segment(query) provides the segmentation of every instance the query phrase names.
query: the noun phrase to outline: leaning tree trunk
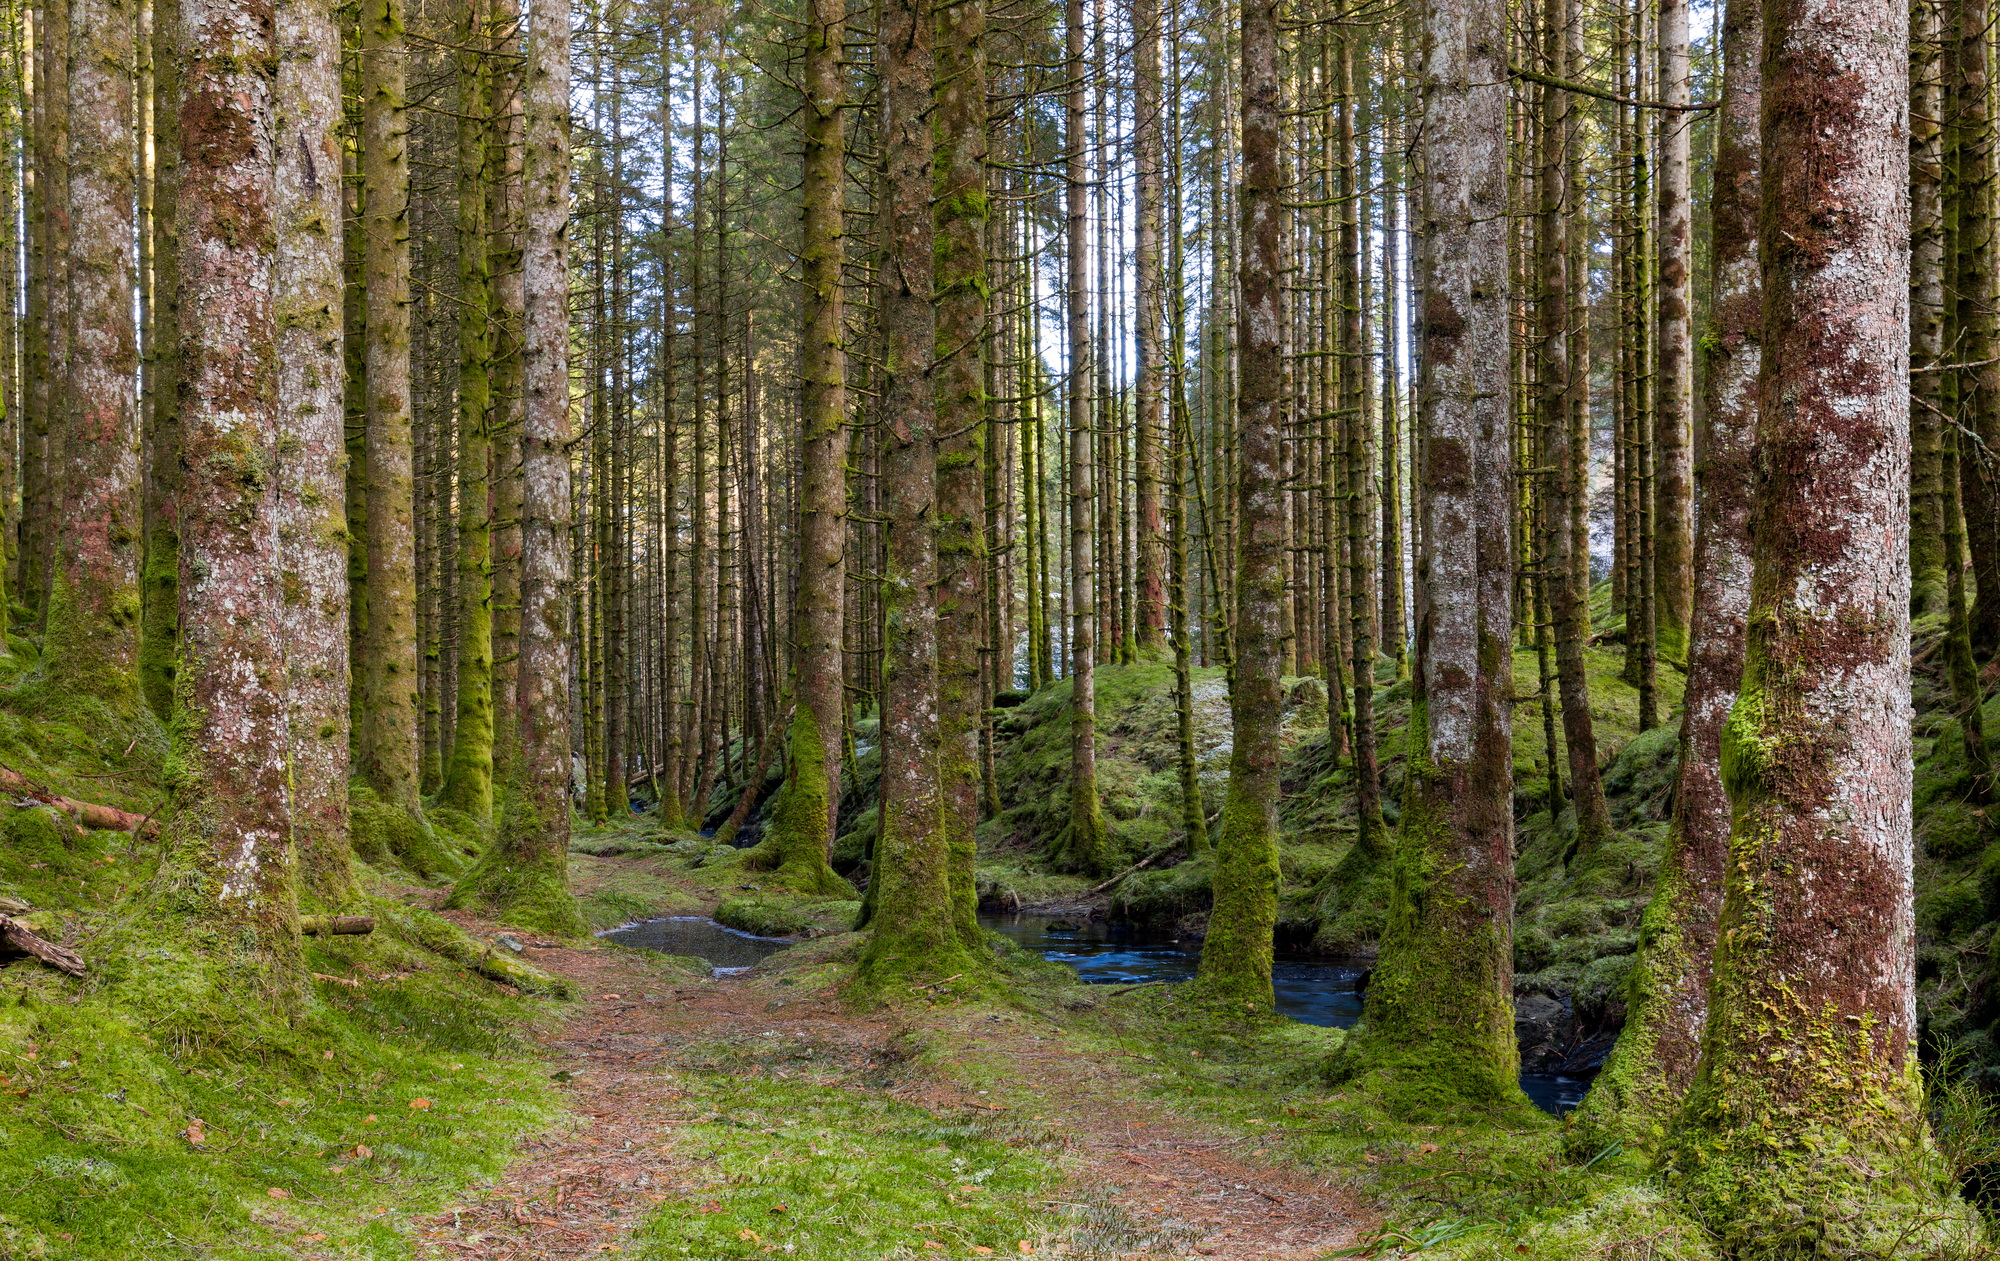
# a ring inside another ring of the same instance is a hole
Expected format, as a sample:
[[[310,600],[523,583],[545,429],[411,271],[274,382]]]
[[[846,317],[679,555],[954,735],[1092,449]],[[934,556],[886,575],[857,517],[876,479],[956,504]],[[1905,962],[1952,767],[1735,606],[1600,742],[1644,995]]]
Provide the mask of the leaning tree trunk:
[[[56,479],[56,520],[44,655],[50,682],[63,696],[101,700],[120,724],[139,720],[146,710],[139,687],[141,499],[140,420],[137,391],[139,361],[135,311],[134,62],[137,6],[110,0],[69,0],[68,83],[68,350],[50,463]]]
[[[976,967],[959,936],[953,913],[950,863],[941,823],[945,803],[940,782],[936,503],[938,441],[934,378],[937,321],[934,307],[933,124],[931,117],[936,64],[932,12],[926,0],[884,0],[879,21],[882,179],[879,302],[883,387],[879,412],[886,437],[881,476],[889,528],[882,595],[888,606],[882,729],[894,736],[882,748],[880,822],[871,876],[872,927],[859,964],[857,982],[865,988],[888,991],[911,979],[951,978]]]
[[[136,951],[130,980],[140,987],[157,968],[165,991],[179,996],[198,980],[271,1011],[295,1011],[304,999],[306,977],[298,932],[283,671],[285,649],[279,485],[266,474],[278,456],[281,434],[276,311],[273,78],[265,71],[279,55],[270,18],[231,0],[182,0],[180,67],[184,93],[177,234],[181,247],[182,432],[186,474],[179,501],[181,642],[171,815],[149,932],[156,933],[161,915],[177,918],[212,965],[191,979],[181,957]]]
[[[1101,876],[1110,870],[1109,836],[1097,786],[1094,679],[1098,622],[1096,606],[1096,442],[1091,418],[1092,360],[1086,239],[1087,176],[1084,95],[1086,79],[1082,0],[1067,0],[1065,29],[1066,67],[1065,140],[1068,386],[1071,617],[1069,643],[1071,696],[1071,764],[1068,779],[1069,819],[1055,847],[1058,861],[1070,869]]]
[[[1707,1009],[1731,829],[1730,801],[1719,768],[1723,732],[1741,680],[1752,565],[1750,533],[1763,307],[1757,230],[1761,194],[1759,16],[1753,0],[1730,0],[1722,29],[1723,84],[1712,208],[1713,294],[1701,445],[1692,633],[1672,821],[1655,893],[1643,920],[1625,1029],[1583,1107],[1584,1119],[1609,1127],[1628,1141],[1652,1145],[1664,1134],[1694,1078]]]
[[[937,424],[939,443],[937,526],[939,577],[942,826],[951,868],[950,889],[957,928],[968,948],[981,945],[984,934],[977,921],[975,828],[979,817],[979,733],[985,706],[983,691],[986,543],[984,538],[987,398],[985,345],[987,268],[984,240],[989,212],[985,177],[987,118],[984,0],[962,0],[937,12],[936,189]]]
[[[1230,692],[1233,742],[1229,785],[1214,845],[1213,904],[1195,986],[1204,998],[1249,1012],[1268,1011],[1273,1003],[1271,972],[1279,877],[1277,834],[1283,634],[1285,515],[1282,448],[1284,423],[1282,342],[1284,317],[1281,287],[1286,253],[1279,150],[1281,125],[1276,0],[1245,0],[1241,9],[1243,169],[1239,192],[1238,300],[1241,312],[1236,409],[1240,464],[1236,494],[1238,526],[1234,667]]]
[[[1916,1040],[1908,613],[1907,8],[1874,0],[1793,0],[1765,5],[1763,37],[1763,308],[1755,551],[1741,688],[1719,743],[1733,826],[1700,1070],[1664,1157],[1664,1172],[1731,1256],[1944,1255],[1972,1244],[1978,1224],[1916,1153],[1925,1140]]]
[[[803,78],[805,88],[801,255],[804,307],[798,567],[791,687],[797,702],[788,733],[787,779],[756,862],[775,868],[778,882],[809,892],[838,893],[845,887],[827,863],[839,812],[844,689],[845,563],[848,441],[845,320],[842,279],[845,263],[842,45],[845,38],[845,0],[814,0],[806,32]]]
[[[1393,891],[1362,1027],[1350,1040],[1343,1071],[1364,1075],[1393,1110],[1425,1115],[1472,1103],[1527,1107],[1520,1093],[1512,1008],[1513,846],[1511,728],[1511,486],[1507,272],[1506,87],[1504,8],[1494,0],[1428,0],[1424,8],[1423,138],[1419,410],[1421,509],[1414,704],[1408,737],[1411,767],[1393,864]]]
[[[281,0],[276,11],[280,49],[275,184],[277,241],[278,400],[288,440],[280,449],[278,509],[287,595],[282,612],[291,770],[291,821],[302,892],[323,907],[336,907],[356,894],[348,833],[349,711],[348,581],[344,499],[345,453],[342,326],[341,151],[342,86],[339,33],[328,0]]]
[[[530,0],[524,103],[522,281],[524,293],[522,579],[519,680],[520,751],[517,774],[492,845],[451,894],[452,905],[487,905],[504,911],[511,921],[561,934],[580,935],[585,926],[567,882],[570,823],[570,653],[569,588],[572,581],[570,455],[571,444],[567,240],[570,174],[569,101],[569,12],[565,0]]]

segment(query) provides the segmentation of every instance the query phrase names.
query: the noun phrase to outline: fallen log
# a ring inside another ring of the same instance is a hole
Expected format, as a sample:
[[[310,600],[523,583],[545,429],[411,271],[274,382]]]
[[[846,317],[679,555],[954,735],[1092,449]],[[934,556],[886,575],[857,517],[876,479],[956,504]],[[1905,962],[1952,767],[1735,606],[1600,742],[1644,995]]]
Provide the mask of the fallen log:
[[[302,936],[365,935],[372,933],[375,923],[373,916],[345,916],[308,915],[299,917]]]
[[[1091,897],[1108,890],[1128,876],[1148,867],[1155,861],[1169,853],[1179,846],[1180,842],[1177,841],[1147,856],[1137,863],[1087,891],[1084,896]]]
[[[44,940],[25,925],[4,914],[0,914],[0,947],[13,952],[33,956],[48,965],[71,975],[81,977],[86,973],[86,966],[82,958],[72,951]]]
[[[104,805],[85,802],[51,793],[11,769],[0,767],[0,788],[54,808],[68,815],[75,822],[90,829],[132,832],[149,835],[157,831],[158,825],[152,817],[135,814]]]

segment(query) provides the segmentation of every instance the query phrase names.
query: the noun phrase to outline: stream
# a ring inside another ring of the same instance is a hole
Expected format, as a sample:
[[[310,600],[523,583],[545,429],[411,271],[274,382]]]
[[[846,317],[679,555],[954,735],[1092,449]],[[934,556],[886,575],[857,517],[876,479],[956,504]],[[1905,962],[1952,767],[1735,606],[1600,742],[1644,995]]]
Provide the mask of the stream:
[[[1185,981],[1193,978],[1199,961],[1199,942],[1124,926],[1027,914],[980,913],[980,923],[1026,948],[1073,968],[1086,984],[1113,985]],[[631,923],[598,935],[615,943],[704,959],[718,976],[740,973],[794,943],[790,939],[761,937],[725,926],[705,917],[676,916]],[[1292,1019],[1315,1026],[1348,1028],[1362,1015],[1362,1000],[1356,985],[1364,970],[1353,961],[1279,951],[1273,964],[1277,1011]],[[1589,1081],[1571,1076],[1525,1073],[1520,1078],[1523,1090],[1538,1107],[1557,1116],[1572,1110],[1584,1097]]]
[[[981,924],[1050,959],[1071,966],[1087,984],[1130,985],[1155,981],[1185,981],[1193,978],[1199,961],[1200,943],[1128,926],[1066,920],[1031,914],[981,913]],[[1346,1029],[1353,1026],[1362,1014],[1362,998],[1355,985],[1365,969],[1351,960],[1278,951],[1272,974],[1278,1012],[1302,1023]],[[1580,1104],[1589,1086],[1588,1081],[1572,1076],[1522,1073],[1521,1088],[1538,1107],[1560,1116]]]

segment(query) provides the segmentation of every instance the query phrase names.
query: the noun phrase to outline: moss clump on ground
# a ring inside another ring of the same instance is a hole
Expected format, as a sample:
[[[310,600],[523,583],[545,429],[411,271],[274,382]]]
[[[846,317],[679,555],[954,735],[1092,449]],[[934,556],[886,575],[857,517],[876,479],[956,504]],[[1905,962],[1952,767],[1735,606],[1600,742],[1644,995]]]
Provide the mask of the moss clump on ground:
[[[357,858],[379,868],[406,870],[426,880],[446,879],[458,874],[466,868],[465,854],[455,852],[449,834],[442,835],[423,814],[413,815],[382,800],[371,788],[357,780],[349,785],[350,842]]]
[[[532,1025],[551,1012],[426,947],[457,930],[378,902],[375,935],[309,940],[306,963],[321,977],[297,1022],[270,1024],[242,1006],[195,1021],[154,1020],[132,990],[191,965],[157,944],[135,970],[120,960],[149,950],[137,937],[123,956],[103,957],[114,938],[85,936],[96,979],[83,983],[32,966],[0,970],[0,1045],[7,1082],[0,1103],[0,1179],[11,1191],[0,1211],[0,1256],[102,1258],[199,1255],[228,1258],[268,1255],[311,1233],[322,1255],[408,1256],[410,1216],[445,1204],[460,1186],[497,1175],[516,1136],[547,1124],[556,1114],[555,1094],[530,1056]]]

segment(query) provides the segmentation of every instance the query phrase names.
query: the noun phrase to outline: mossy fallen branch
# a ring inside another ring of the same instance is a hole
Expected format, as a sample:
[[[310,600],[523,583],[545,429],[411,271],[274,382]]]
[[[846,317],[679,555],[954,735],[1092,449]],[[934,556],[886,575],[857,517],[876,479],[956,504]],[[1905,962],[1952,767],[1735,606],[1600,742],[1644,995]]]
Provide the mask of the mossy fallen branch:
[[[70,816],[75,822],[90,829],[120,831],[151,835],[157,832],[158,824],[152,817],[139,815],[98,804],[84,802],[51,793],[11,769],[0,767],[0,787],[55,808]]]
[[[73,976],[82,977],[86,972],[86,965],[80,956],[65,948],[48,942],[19,922],[4,914],[0,914],[0,948],[34,957],[50,966]]]
[[[307,915],[300,918],[300,932],[306,936],[365,935],[373,933],[375,922],[372,916]]]

